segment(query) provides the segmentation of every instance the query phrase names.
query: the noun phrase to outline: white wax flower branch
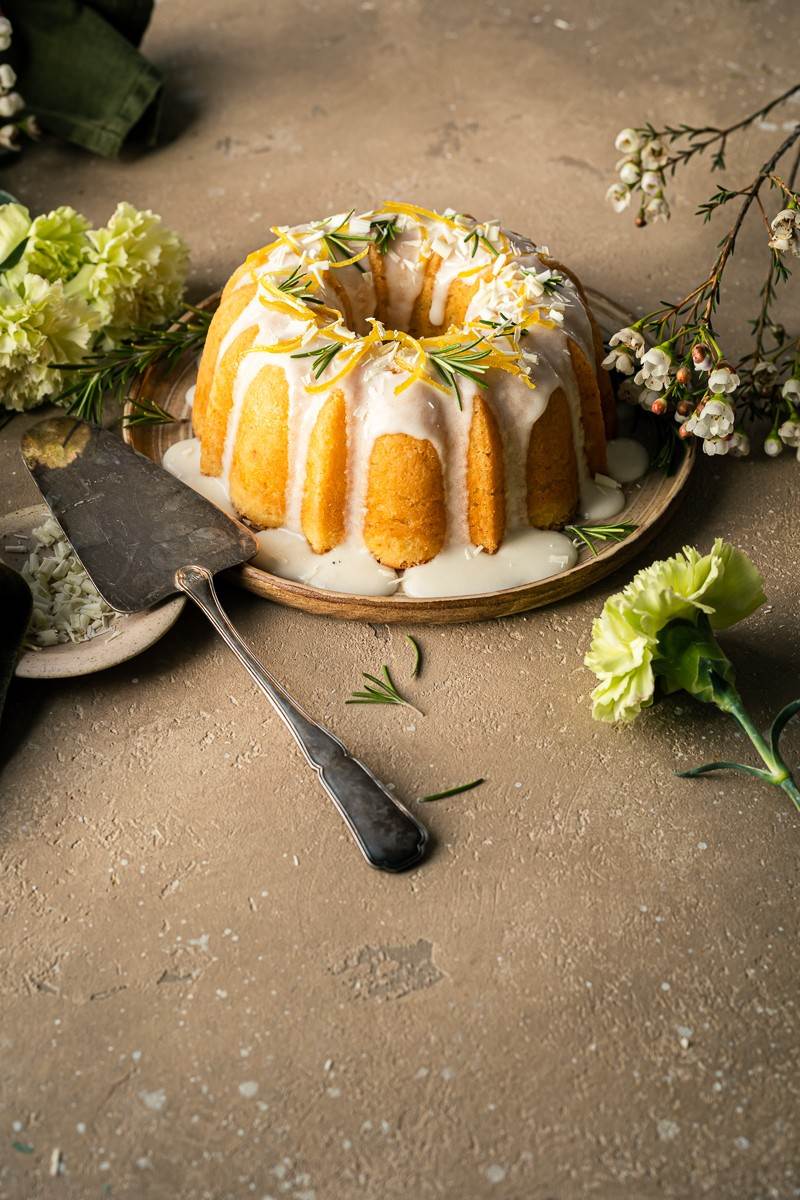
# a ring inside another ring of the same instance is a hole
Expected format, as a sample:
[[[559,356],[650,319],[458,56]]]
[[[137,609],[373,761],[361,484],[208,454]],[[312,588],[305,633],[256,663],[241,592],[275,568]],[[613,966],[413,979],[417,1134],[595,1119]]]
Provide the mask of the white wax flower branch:
[[[734,684],[734,668],[714,637],[715,630],[726,629],[755,611],[765,601],[762,580],[755,566],[745,554],[718,538],[707,556],[687,545],[680,554],[640,571],[623,591],[610,597],[593,625],[591,646],[584,662],[600,680],[592,694],[594,718],[603,721],[631,722],[661,694],[682,690],[734,717],[756,749],[766,769],[731,761],[716,761],[678,773],[685,778],[725,769],[740,771],[781,788],[800,811],[800,792],[780,751],[780,737],[790,718],[800,711],[800,699],[791,702],[779,712],[765,735],[755,727]]]
[[[15,89],[17,79],[15,71],[9,63],[1,63],[0,68],[0,122],[0,150],[17,151],[21,148],[22,134],[26,134],[30,139],[37,139],[41,132],[34,115],[25,113],[25,100]],[[8,18],[0,15],[0,52],[5,52],[10,48],[12,39],[12,26]]]
[[[764,441],[764,451],[773,458],[787,446],[800,450],[800,339],[790,336],[772,314],[778,288],[790,279],[789,259],[800,256],[800,199],[795,189],[800,163],[800,122],[796,123],[745,188],[720,187],[697,211],[707,222],[717,210],[739,199],[740,205],[732,226],[719,243],[718,252],[705,279],[674,304],[664,304],[611,337],[605,367],[629,378],[620,389],[624,398],[658,415],[674,418],[680,438],[700,437],[705,454],[743,456],[750,452],[749,436],[740,428],[743,418],[769,418],[772,426]],[[800,91],[798,83],[747,117],[725,128],[680,126],[625,128],[617,135],[616,148],[624,155],[617,164],[618,179],[606,193],[617,213],[637,202],[636,226],[642,227],[670,217],[666,179],[697,156],[710,152],[712,171],[725,169],[728,138],[759,120]],[[720,299],[723,276],[732,256],[745,218],[755,205],[760,211],[765,227],[769,264],[756,318],[752,321],[753,347],[736,365],[726,361],[712,324]],[[780,195],[781,209],[770,219],[760,195],[766,186]],[[779,162],[796,146],[787,180],[775,173]]]

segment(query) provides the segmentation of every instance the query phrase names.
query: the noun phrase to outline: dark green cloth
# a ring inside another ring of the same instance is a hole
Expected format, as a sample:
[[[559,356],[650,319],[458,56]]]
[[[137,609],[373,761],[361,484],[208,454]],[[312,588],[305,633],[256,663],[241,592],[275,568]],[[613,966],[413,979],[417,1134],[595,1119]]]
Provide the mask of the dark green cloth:
[[[116,156],[133,130],[149,145],[155,144],[159,122],[162,82],[160,73],[137,50],[151,15],[154,0],[92,0],[91,4],[74,0],[3,0],[2,9],[13,25],[11,59],[18,76],[17,88],[44,130],[107,157]]]

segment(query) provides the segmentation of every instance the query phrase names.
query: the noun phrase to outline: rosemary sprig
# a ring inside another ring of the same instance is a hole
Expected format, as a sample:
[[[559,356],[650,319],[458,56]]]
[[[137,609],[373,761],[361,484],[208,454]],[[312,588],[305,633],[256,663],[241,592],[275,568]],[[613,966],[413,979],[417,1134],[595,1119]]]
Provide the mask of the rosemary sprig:
[[[422,711],[401,695],[391,677],[388,667],[384,664],[382,668],[383,679],[362,671],[362,676],[367,682],[363,690],[354,692],[344,703],[348,704],[392,704],[406,706],[423,716]]]
[[[132,398],[128,398],[133,410],[123,416],[122,424],[125,428],[149,425],[161,425],[173,423],[177,420],[176,416],[165,409],[156,401],[145,397]]]
[[[293,353],[290,357],[295,358],[313,358],[312,372],[318,380],[336,356],[344,347],[345,343],[330,342],[314,350]]]
[[[380,218],[370,224],[370,228],[373,232],[373,243],[380,254],[385,254],[394,239],[400,233],[397,216]]]
[[[529,331],[518,323],[500,313],[501,320],[497,321],[493,321],[489,319],[479,319],[478,323],[497,330],[495,336],[500,337],[506,336],[513,337],[518,334],[520,337],[527,336]]]
[[[165,325],[149,329],[137,328],[117,345],[108,350],[90,354],[76,364],[54,364],[54,369],[70,373],[71,381],[52,401],[66,408],[70,415],[95,424],[102,422],[106,400],[121,403],[134,381],[149,368],[157,364],[167,370],[185,353],[199,350],[205,341],[212,313],[191,307],[192,317],[172,327]]]
[[[485,338],[479,337],[468,343],[452,343],[435,350],[428,350],[428,356],[435,370],[444,383],[453,389],[457,398],[459,409],[463,408],[459,377],[471,380],[482,387],[486,386],[481,377],[489,367],[483,361],[492,354],[491,347],[485,345]],[[484,348],[476,350],[483,342]]]
[[[595,542],[621,542],[639,527],[634,524],[618,523],[616,524],[571,524],[564,527],[564,533],[572,536],[575,541],[582,543],[588,547],[594,556],[599,555]]]
[[[470,257],[474,258],[478,249],[481,245],[491,253],[495,258],[500,252],[485,235],[480,233],[478,229],[476,228],[466,234],[463,240],[470,248]]]
[[[276,286],[279,290],[300,300],[313,304],[322,304],[322,300],[309,290],[312,285],[311,277],[307,274],[303,274],[301,265],[299,263],[289,276]]]
[[[466,784],[457,786],[447,790],[427,795],[420,798],[420,802],[428,802],[448,798],[465,792],[473,789],[485,782],[485,778],[479,778]]]
[[[409,635],[405,635],[407,641],[411,646],[415,656],[411,674],[413,679],[419,675],[422,663],[422,653],[419,644],[413,636]]]

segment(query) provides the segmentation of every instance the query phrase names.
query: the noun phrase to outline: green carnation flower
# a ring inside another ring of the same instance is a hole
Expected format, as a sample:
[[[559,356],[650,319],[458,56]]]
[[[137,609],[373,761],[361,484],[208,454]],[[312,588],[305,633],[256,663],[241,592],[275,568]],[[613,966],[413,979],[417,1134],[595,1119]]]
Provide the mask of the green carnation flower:
[[[141,211],[122,201],[105,227],[87,232],[89,244],[86,263],[69,285],[68,292],[85,296],[98,314],[106,344],[111,344],[130,334],[133,326],[147,327],[161,323],[175,315],[183,296],[188,260],[188,251],[182,239],[163,225],[161,218],[148,210]]]
[[[52,369],[52,364],[77,362],[82,358],[97,326],[98,316],[80,297],[66,295],[62,281],[50,282],[39,276],[27,274],[13,284],[0,286],[0,397],[6,407],[19,411],[35,406],[62,388],[62,373]]]
[[[19,262],[8,274],[14,282],[27,274],[34,274],[52,281],[59,280],[66,281],[72,278],[83,264],[89,247],[86,232],[89,228],[89,222],[69,206],[60,206],[49,213],[39,216],[31,223],[27,236],[27,242]]]
[[[0,205],[0,263],[4,263],[27,237],[31,224],[31,219],[28,209],[19,203],[7,203]]]
[[[601,680],[592,694],[594,718],[606,721],[630,721],[652,703],[656,673],[661,674],[667,691],[683,686],[669,670],[666,657],[660,653],[659,636],[670,622],[687,621],[696,625],[703,614],[713,630],[726,628],[753,612],[765,601],[761,577],[752,562],[741,552],[717,538],[709,554],[702,555],[692,547],[685,547],[682,553],[640,571],[623,591],[607,599],[601,616],[593,624],[592,644],[584,662]]]
[[[601,680],[592,693],[594,718],[604,721],[630,721],[653,702],[656,684],[666,693],[682,690],[732,716],[749,738],[764,764],[763,768],[732,761],[715,761],[679,773],[685,777],[696,777],[721,770],[736,770],[783,789],[800,812],[800,791],[780,751],[780,738],[787,723],[800,712],[800,699],[789,702],[779,711],[765,735],[759,731],[750,717],[735,686],[733,666],[714,637],[714,630],[726,628],[752,613],[765,601],[762,580],[750,558],[718,538],[707,556],[688,546],[680,554],[640,571],[622,592],[610,597],[593,625],[592,643],[584,662]]]

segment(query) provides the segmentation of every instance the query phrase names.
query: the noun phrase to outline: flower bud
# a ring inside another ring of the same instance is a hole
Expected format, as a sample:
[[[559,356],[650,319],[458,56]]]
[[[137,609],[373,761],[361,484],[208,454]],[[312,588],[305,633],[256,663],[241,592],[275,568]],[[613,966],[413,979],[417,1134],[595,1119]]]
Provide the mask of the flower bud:
[[[712,365],[712,360],[710,348],[705,343],[697,343],[692,349],[692,359],[698,371],[709,371]]]
[[[676,410],[679,415],[683,417],[687,417],[691,415],[694,406],[691,400],[684,399],[677,402]]]
[[[12,90],[16,81],[16,73],[8,62],[0,65],[0,91],[6,93]]]
[[[776,457],[782,453],[783,449],[783,443],[774,431],[766,437],[763,445],[764,451],[769,457]]]
[[[667,409],[667,402],[662,397],[656,398],[658,399],[653,400],[650,406],[650,410],[654,415],[659,416],[663,415]]]
[[[639,228],[643,228],[647,225],[647,221],[643,214],[640,212],[636,217],[634,221],[635,226]]]
[[[682,365],[676,372],[676,381],[683,386],[689,385],[692,379],[692,374],[690,369],[686,365]]]
[[[687,439],[692,436],[692,432],[688,425],[689,424],[682,424],[678,431],[678,436],[682,439]]]
[[[619,170],[619,175],[620,179],[624,184],[629,185],[635,184],[639,181],[641,173],[639,166],[634,160],[625,160],[622,164]]]

